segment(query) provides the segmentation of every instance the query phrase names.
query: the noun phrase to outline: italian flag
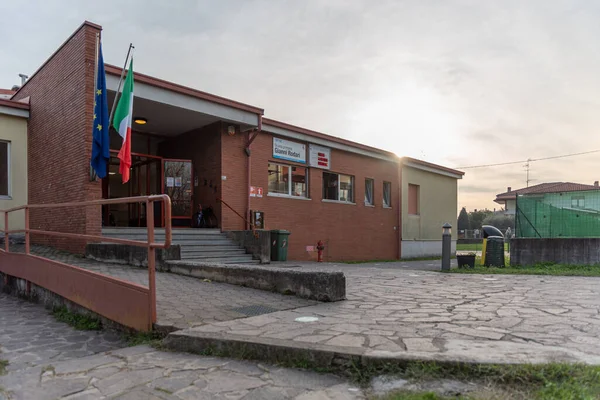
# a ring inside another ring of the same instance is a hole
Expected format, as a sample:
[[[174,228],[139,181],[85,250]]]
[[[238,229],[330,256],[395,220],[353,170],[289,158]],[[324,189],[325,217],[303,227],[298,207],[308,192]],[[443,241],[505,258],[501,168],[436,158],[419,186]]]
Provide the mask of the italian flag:
[[[118,132],[123,139],[122,146],[118,154],[120,161],[119,171],[122,176],[122,183],[128,182],[130,178],[131,158],[131,133],[133,109],[134,88],[133,73],[133,61],[131,58],[129,69],[125,81],[122,93],[117,105],[113,121],[113,126]]]

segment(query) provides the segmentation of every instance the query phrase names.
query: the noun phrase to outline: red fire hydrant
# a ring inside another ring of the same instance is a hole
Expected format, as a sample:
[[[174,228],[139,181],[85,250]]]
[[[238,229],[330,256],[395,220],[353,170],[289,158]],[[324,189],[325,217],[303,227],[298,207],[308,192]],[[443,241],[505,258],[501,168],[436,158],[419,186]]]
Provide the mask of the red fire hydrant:
[[[325,247],[323,243],[320,239],[317,244],[318,260],[316,261],[321,262],[323,262],[323,251]]]

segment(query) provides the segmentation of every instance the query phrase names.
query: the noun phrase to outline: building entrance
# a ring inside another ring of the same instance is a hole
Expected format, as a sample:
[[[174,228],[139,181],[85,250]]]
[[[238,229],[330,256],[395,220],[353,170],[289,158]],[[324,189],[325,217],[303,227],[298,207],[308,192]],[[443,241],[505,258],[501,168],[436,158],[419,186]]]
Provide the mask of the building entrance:
[[[132,163],[129,182],[122,184],[122,178],[119,172],[119,161],[116,150],[111,152],[108,176],[103,181],[103,198],[117,198],[141,196],[160,194],[168,194],[172,202],[172,226],[191,227],[192,209],[192,163],[188,160],[175,160],[144,154],[132,153]],[[126,227],[146,227],[146,204],[128,204],[104,205],[103,210],[103,226]],[[154,215],[155,227],[164,226],[164,213],[162,207],[155,204]]]

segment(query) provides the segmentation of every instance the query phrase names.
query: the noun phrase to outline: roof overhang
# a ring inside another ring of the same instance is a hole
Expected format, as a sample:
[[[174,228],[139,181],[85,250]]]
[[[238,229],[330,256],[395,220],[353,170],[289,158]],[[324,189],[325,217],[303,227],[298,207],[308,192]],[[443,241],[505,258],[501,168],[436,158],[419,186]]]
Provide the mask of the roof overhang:
[[[398,162],[397,156],[391,153],[356,143],[317,132],[294,126],[277,121],[267,119],[263,119],[262,126],[263,131],[280,136],[315,144],[369,157],[392,162]]]
[[[460,179],[464,176],[464,172],[452,169],[420,160],[407,157],[402,157],[402,165],[408,167],[425,171],[444,176],[450,177],[456,179]]]
[[[179,85],[141,74],[135,73],[134,78],[134,93],[136,98],[147,100],[154,103],[202,114],[204,120],[224,121],[240,125],[244,129],[258,126],[260,116],[264,113],[262,109],[212,95]],[[106,64],[106,84],[109,91],[116,92],[118,86],[121,69]]]
[[[25,118],[29,118],[29,105],[25,103],[9,100],[0,99],[0,114],[13,116]]]

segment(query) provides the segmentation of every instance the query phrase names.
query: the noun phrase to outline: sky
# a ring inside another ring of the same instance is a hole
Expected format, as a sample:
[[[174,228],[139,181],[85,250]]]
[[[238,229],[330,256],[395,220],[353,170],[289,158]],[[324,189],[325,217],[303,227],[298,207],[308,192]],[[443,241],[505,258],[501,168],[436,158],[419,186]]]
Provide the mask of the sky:
[[[85,19],[103,25],[103,53],[106,63],[122,65],[130,41],[136,46],[134,70],[266,109],[264,116],[453,168],[540,158],[600,149],[600,45],[600,2],[592,0],[300,0],[124,0],[116,1],[58,0],[32,1],[0,1],[0,88],[8,88],[20,82],[18,73],[32,74]],[[467,174],[459,183],[459,208],[500,208],[493,201],[497,193],[526,186],[525,162],[506,166],[462,169]],[[530,185],[546,182],[565,181],[591,184],[600,178],[600,152],[586,155],[530,163]]]

